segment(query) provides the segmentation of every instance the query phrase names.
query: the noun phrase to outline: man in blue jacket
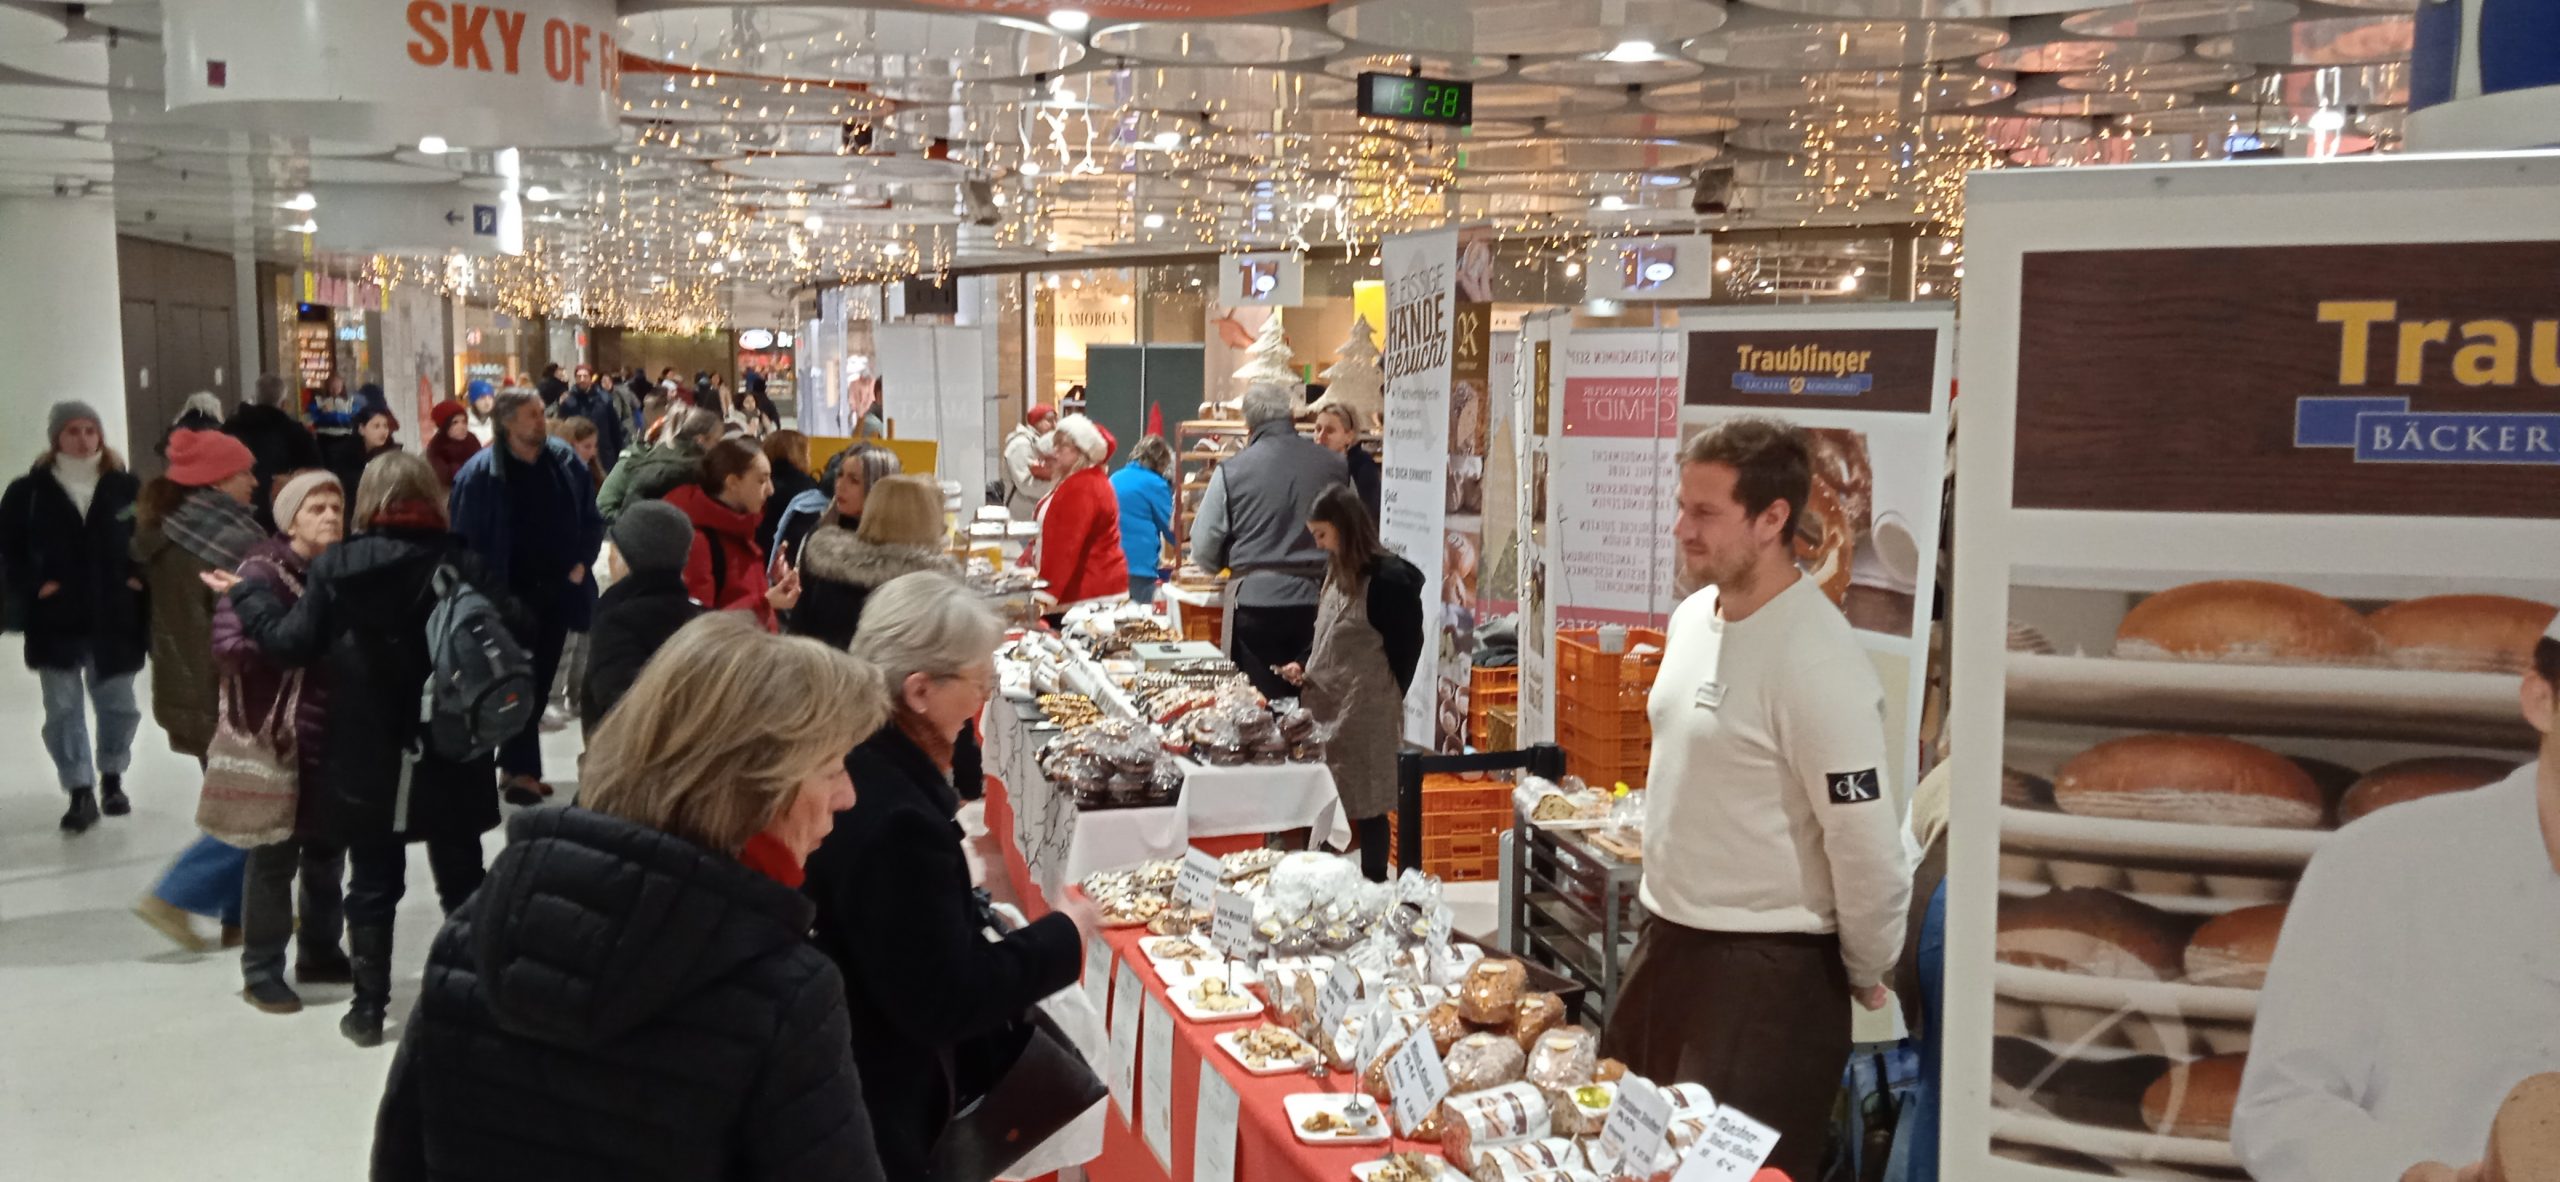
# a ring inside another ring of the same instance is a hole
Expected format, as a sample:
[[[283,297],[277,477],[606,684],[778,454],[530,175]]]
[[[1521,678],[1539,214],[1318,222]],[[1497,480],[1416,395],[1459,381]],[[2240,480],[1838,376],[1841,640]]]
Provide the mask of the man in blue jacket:
[[[474,455],[457,473],[450,501],[451,527],[509,589],[535,623],[530,654],[543,701],[535,703],[524,731],[501,747],[499,761],[511,803],[532,804],[552,791],[542,780],[539,727],[568,633],[587,629],[596,595],[589,565],[601,547],[605,525],[595,503],[592,478],[573,450],[549,434],[540,397],[528,391],[512,390],[499,395],[491,417],[499,432],[497,444]]]
[[[616,395],[612,389],[598,383],[590,366],[581,363],[575,370],[575,381],[558,402],[553,412],[559,419],[586,418],[598,428],[598,460],[608,472],[617,463],[625,446],[629,422],[618,410]]]

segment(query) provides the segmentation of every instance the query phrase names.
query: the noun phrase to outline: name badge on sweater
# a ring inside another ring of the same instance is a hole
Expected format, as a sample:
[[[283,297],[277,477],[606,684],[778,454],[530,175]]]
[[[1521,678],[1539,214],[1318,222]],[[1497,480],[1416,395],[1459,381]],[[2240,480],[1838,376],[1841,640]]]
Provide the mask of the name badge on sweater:
[[[1694,696],[1694,704],[1699,708],[1712,710],[1719,707],[1725,695],[1725,689],[1719,682],[1708,681],[1700,684]]]

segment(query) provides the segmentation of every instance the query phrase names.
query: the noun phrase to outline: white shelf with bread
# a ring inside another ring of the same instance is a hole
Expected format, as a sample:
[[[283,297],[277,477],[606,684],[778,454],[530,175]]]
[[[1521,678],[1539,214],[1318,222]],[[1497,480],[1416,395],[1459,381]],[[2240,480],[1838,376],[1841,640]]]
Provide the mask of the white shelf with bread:
[[[2117,1162],[2159,1163],[2220,1169],[2238,1169],[2240,1164],[2226,1139],[2187,1137],[2106,1128],[2031,1113],[1994,1109],[1992,1131],[1994,1139],[2070,1151]]]
[[[2387,667],[2271,665],[2011,652],[2006,672],[2010,716],[2040,721],[2313,736],[2369,737],[2380,731],[2405,739],[2460,745],[2526,745],[2532,732],[2517,710],[2515,675]]]

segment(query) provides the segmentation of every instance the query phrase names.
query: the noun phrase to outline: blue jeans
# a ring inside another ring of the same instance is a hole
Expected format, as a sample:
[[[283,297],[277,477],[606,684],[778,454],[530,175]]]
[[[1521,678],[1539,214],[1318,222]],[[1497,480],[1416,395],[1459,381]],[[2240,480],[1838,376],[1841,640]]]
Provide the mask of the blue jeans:
[[[1141,604],[1150,604],[1156,599],[1157,589],[1162,580],[1131,574],[1128,578],[1130,599],[1134,602]]]
[[[1939,1177],[1940,1120],[1943,1109],[1944,997],[1944,965],[1946,886],[1942,880],[1932,893],[1917,940],[1918,962],[1924,1028],[1917,1033],[1922,1068],[1919,1084],[1903,1112],[1902,1126],[1897,1132],[1886,1177],[1897,1182],[1935,1182]]]
[[[241,922],[245,866],[249,852],[202,835],[175,859],[153,891],[157,897],[187,912],[218,919],[223,925],[236,926]]]
[[[135,700],[133,673],[103,678],[97,675],[94,662],[84,657],[79,667],[71,669],[38,669],[44,715],[42,741],[56,768],[60,785],[66,792],[97,786],[100,773],[121,776],[130,768],[132,744],[143,719]],[[93,764],[90,732],[83,702],[84,684],[87,698],[96,711],[98,722]]]

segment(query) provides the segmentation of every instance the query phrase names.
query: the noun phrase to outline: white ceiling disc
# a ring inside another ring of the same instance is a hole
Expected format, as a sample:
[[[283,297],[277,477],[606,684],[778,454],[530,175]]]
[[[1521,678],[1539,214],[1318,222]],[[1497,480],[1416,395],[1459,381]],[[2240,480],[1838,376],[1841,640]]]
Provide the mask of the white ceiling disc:
[[[1322,29],[1269,24],[1194,22],[1141,22],[1104,28],[1092,34],[1092,48],[1099,52],[1151,62],[1220,65],[1267,65],[1327,56],[1342,51],[1347,43],[1340,37]]]
[[[2311,19],[2198,40],[2195,51],[2205,58],[2289,66],[2331,66],[2406,61],[2413,46],[2414,18],[2402,15],[2376,15]]]
[[[112,118],[108,92],[96,89],[54,85],[0,83],[0,114],[70,122],[106,122]]]
[[[28,162],[78,162],[111,163],[116,159],[113,146],[107,143],[66,135],[11,134],[0,134],[0,158]]]
[[[1715,30],[1726,22],[1726,8],[1709,0],[1339,0],[1327,18],[1334,31],[1359,42],[1389,50],[1471,56],[1603,53],[1629,40],[1649,40],[1666,50],[1676,42]]]
[[[1458,56],[1427,54],[1356,54],[1332,59],[1323,65],[1325,72],[1341,78],[1352,78],[1371,72],[1406,74],[1417,72],[1426,77],[1447,80],[1478,80],[1500,75],[1510,67],[1505,58],[1492,56]]]
[[[1738,15],[1723,31],[1686,42],[1680,51],[1695,60],[1732,69],[1813,72],[1883,69],[1978,57],[2007,43],[2008,31],[2000,24],[1921,20],[1887,21],[1800,19],[1754,10]]]
[[[1704,65],[1683,58],[1655,57],[1634,61],[1614,61],[1592,55],[1533,63],[1520,67],[1519,76],[1526,81],[1588,87],[1620,87],[1663,84],[1697,77],[1705,72]]]
[[[1527,82],[1487,82],[1474,87],[1473,110],[1477,116],[1498,119],[1530,119],[1615,111],[1625,108],[1630,99],[1623,90],[1592,89]]]
[[[901,84],[1019,77],[1063,69],[1083,59],[1084,46],[1042,24],[951,14],[766,4],[687,7],[622,16],[622,50],[672,65],[756,78],[866,83],[893,88]]]
[[[2296,15],[2299,6],[2291,0],[2139,0],[2133,3],[2065,16],[2061,23],[2066,30],[2081,35],[2118,38],[2164,38],[2219,35],[2289,21]]]
[[[937,179],[960,176],[965,170],[955,163],[911,156],[794,154],[751,156],[714,162],[711,168],[724,174],[761,179],[832,183],[893,179]]]
[[[1665,139],[1688,138],[1727,132],[1741,125],[1740,120],[1723,114],[1637,111],[1633,112],[1571,116],[1548,121],[1544,131],[1566,136],[1631,139]]]
[[[2084,91],[2167,90],[2174,91],[2197,91],[2221,89],[2246,80],[2256,72],[2247,64],[2186,60],[2064,74],[2057,79],[2065,89]]]
[[[1472,147],[1468,152],[1464,168],[1470,172],[1596,172],[1600,171],[1643,172],[1689,168],[1718,156],[1718,150],[1711,145],[1612,140],[1532,140]]]
[[[1133,65],[1122,68],[1089,70],[1052,78],[1031,100],[1034,105],[1189,112],[1272,111],[1349,104],[1355,92],[1354,83],[1323,74],[1262,67],[1230,66]]]

